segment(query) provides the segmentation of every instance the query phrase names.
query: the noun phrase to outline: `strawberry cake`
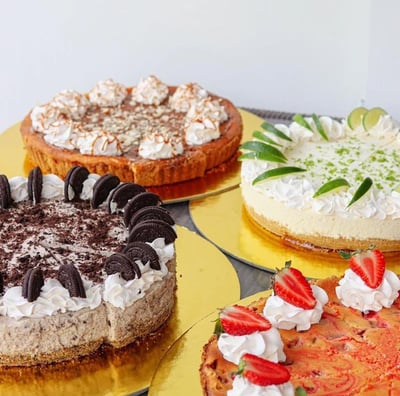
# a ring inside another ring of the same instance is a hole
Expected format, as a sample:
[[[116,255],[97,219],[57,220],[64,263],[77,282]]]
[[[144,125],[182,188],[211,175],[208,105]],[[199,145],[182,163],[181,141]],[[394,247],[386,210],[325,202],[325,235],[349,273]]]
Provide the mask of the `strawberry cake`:
[[[4,175],[0,175],[0,313],[0,366],[28,366],[69,360],[91,354],[106,344],[117,349],[143,339],[160,328],[169,317],[175,304],[176,264],[174,243],[176,236],[173,220],[157,195],[149,192],[142,185],[121,182],[117,176],[110,174],[101,176],[89,172],[87,168],[76,166],[69,170],[64,181],[54,174],[43,174],[39,167],[33,168],[28,177],[14,177],[9,179]]]
[[[389,114],[382,113],[375,121],[349,125],[348,120],[338,121],[329,117],[304,117],[297,114],[290,125],[264,123],[261,131],[254,132],[252,141],[245,142],[242,146],[241,167],[241,195],[246,212],[252,221],[261,228],[280,237],[286,242],[298,247],[325,251],[366,249],[371,245],[379,246],[382,251],[400,251],[400,185],[398,179],[400,172],[400,134],[398,126]]]
[[[366,251],[357,251],[347,255],[350,265],[342,278],[332,277],[310,284],[295,267],[288,265],[276,274],[272,294],[252,303],[247,307],[237,305],[222,309],[216,323],[215,332],[203,349],[200,377],[204,395],[212,396],[261,395],[291,396],[296,395],[397,395],[400,384],[400,360],[398,352],[400,345],[400,281],[397,275],[385,268],[385,260],[382,252],[373,249]],[[276,365],[273,370],[265,360]]]
[[[154,75],[143,79],[134,87],[127,87],[110,79],[100,81],[86,94],[71,90],[63,90],[47,103],[34,107],[21,124],[21,134],[30,162],[41,167],[44,173],[52,173],[64,178],[70,167],[77,165],[85,166],[91,173],[103,174],[113,173],[121,180],[133,182],[146,186],[160,186],[194,179],[226,167],[226,163],[236,162],[238,148],[242,137],[242,123],[240,113],[230,101],[208,92],[197,83],[188,83],[176,87],[168,86]]]

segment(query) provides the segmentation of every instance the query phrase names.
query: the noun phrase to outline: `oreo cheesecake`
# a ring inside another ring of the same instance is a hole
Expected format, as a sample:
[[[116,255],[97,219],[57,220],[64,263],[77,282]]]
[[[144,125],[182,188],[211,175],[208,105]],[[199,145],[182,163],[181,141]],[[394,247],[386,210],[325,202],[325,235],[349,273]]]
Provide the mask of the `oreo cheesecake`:
[[[176,259],[174,243],[176,236],[173,219],[156,194],[148,192],[141,185],[121,182],[117,176],[91,174],[85,167],[77,166],[69,170],[64,181],[54,174],[42,174],[40,167],[34,168],[27,178],[0,176],[0,366],[25,366],[69,360],[92,353],[105,344],[119,349],[159,329],[169,317],[174,307],[176,278],[175,271]]]

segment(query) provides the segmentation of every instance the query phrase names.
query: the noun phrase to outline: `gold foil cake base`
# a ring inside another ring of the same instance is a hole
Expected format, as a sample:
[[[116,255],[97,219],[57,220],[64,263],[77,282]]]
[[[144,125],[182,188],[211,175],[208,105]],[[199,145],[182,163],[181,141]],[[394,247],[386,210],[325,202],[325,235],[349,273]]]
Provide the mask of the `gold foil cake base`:
[[[348,262],[344,260],[335,252],[322,252],[296,248],[286,242],[262,229],[251,221],[242,204],[240,189],[236,189],[214,196],[190,202],[190,215],[195,225],[201,234],[214,243],[225,252],[249,265],[272,272],[284,266],[285,262],[290,260],[296,267],[300,269],[306,277],[319,279],[334,275],[341,276],[348,267]],[[389,253],[385,254],[388,269],[400,274],[400,263],[396,254]]]

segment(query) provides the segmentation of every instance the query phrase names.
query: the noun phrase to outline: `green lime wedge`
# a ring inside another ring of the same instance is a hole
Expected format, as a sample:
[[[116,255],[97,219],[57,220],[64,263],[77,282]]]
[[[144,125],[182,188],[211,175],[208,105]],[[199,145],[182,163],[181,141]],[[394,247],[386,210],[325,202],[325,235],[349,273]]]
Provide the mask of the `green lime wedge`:
[[[349,187],[349,183],[343,178],[338,178],[329,181],[321,186],[315,193],[313,197],[315,198],[316,197],[320,196],[329,192],[336,191],[340,188],[345,187]]]
[[[293,121],[294,121],[305,128],[311,131],[312,131],[312,129],[310,125],[304,117],[300,114],[295,114],[293,117]]]
[[[268,143],[272,145],[281,146],[282,148],[282,145],[276,142],[272,139],[265,135],[266,134],[260,131],[254,131],[252,135],[255,138],[264,142]]]
[[[372,179],[368,177],[366,178],[365,178],[356,191],[354,195],[351,200],[347,206],[347,208],[357,201],[368,192],[368,191],[371,187],[373,183]]]
[[[366,112],[362,118],[362,123],[365,131],[367,131],[374,127],[378,122],[381,116],[388,114],[385,110],[379,107],[371,108],[367,113]]]
[[[350,128],[350,129],[354,130],[361,125],[363,118],[363,117],[368,111],[369,110],[364,107],[358,107],[351,111],[347,118],[347,123]]]
[[[289,166],[287,167],[281,167],[268,170],[262,173],[255,178],[252,182],[253,185],[262,181],[264,181],[268,179],[282,177],[287,175],[290,174],[301,172],[305,172],[307,170],[301,168]]]
[[[238,161],[249,160],[259,160],[273,162],[282,163],[286,163],[286,159],[279,157],[267,152],[259,152],[251,151],[240,155],[238,158]]]
[[[321,123],[318,116],[317,115],[313,113],[312,116],[312,118],[317,129],[317,130],[323,139],[327,141],[329,140]]]
[[[240,149],[242,149],[256,152],[261,153],[269,153],[272,155],[280,158],[286,162],[287,160],[283,153],[280,150],[273,146],[263,142],[259,141],[248,141],[243,143],[240,147]]]
[[[289,141],[292,141],[292,139],[284,133],[271,124],[267,122],[264,122],[261,126],[261,128],[281,138],[282,139]]]

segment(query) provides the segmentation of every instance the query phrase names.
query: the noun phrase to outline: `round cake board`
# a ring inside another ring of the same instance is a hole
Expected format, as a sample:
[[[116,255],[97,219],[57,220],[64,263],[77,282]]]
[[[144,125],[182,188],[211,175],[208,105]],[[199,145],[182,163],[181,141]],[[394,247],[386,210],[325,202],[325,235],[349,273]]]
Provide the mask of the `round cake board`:
[[[201,359],[202,348],[206,344],[213,333],[216,320],[218,316],[218,311],[214,311],[198,322],[180,337],[172,346],[164,356],[159,365],[152,379],[149,391],[149,396],[201,395],[202,393],[200,382],[199,370]],[[235,303],[242,305],[248,305],[252,302],[269,295],[271,291],[264,291],[248,297]]]
[[[240,189],[238,188],[219,195],[190,202],[190,215],[198,231],[206,238],[211,241],[226,253],[248,265],[271,272],[275,272],[277,268],[282,268],[287,261],[291,261],[293,265],[301,270],[306,277],[319,279],[334,275],[341,277],[350,264],[336,252],[326,253],[302,249],[298,249],[284,243],[278,238],[256,226],[249,218],[243,206]],[[386,253],[387,268],[399,274],[400,270],[400,263],[396,254]]]

